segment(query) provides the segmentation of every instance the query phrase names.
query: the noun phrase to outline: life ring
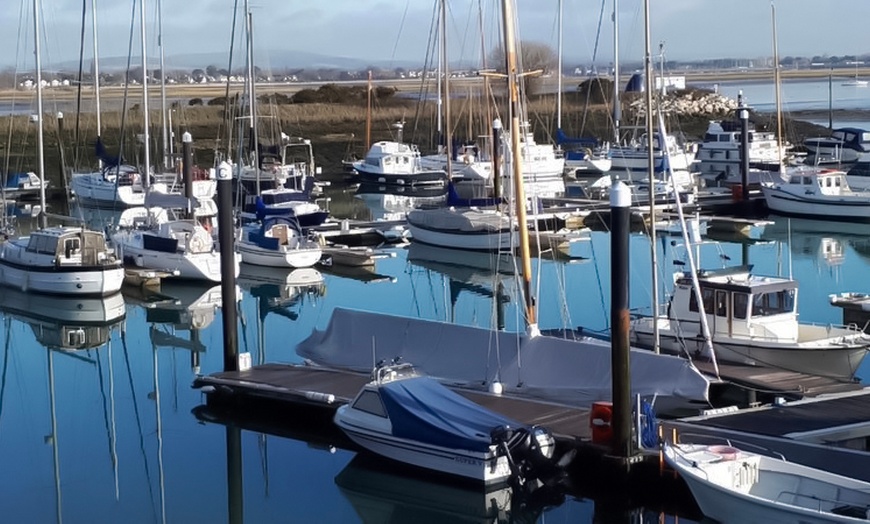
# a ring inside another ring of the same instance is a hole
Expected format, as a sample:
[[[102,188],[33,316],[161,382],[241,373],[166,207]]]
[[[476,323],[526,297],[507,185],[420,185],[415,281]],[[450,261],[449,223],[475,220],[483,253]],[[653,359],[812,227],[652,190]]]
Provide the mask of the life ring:
[[[197,231],[191,235],[188,241],[188,250],[192,253],[201,253],[206,252],[210,249],[209,242],[210,238],[207,232],[201,231]]]
[[[592,442],[598,444],[606,444],[611,442],[613,437],[612,418],[612,402],[593,402],[589,416],[590,426],[592,433]]]

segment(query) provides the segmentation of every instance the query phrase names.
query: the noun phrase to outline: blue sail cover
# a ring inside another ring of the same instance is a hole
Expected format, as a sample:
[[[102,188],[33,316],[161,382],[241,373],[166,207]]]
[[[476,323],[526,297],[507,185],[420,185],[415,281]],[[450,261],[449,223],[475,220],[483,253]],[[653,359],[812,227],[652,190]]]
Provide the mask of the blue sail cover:
[[[392,425],[394,436],[434,445],[455,449],[478,451],[487,451],[492,441],[490,434],[491,430],[497,427],[506,425],[512,428],[525,427],[516,421],[493,412],[452,391],[430,377],[414,377],[384,384],[379,389],[384,405]]]

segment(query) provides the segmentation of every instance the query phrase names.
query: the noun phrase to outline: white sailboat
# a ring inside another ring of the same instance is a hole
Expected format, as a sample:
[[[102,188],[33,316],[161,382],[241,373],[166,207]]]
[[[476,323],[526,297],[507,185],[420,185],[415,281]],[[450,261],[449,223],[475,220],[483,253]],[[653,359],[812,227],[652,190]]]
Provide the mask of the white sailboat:
[[[221,261],[211,233],[195,218],[179,219],[171,218],[165,210],[159,207],[137,207],[126,210],[121,216],[117,229],[111,237],[118,257],[131,266],[170,272],[179,278],[219,282],[221,278]],[[144,120],[144,160],[145,172],[150,172],[150,153],[147,73],[143,76],[142,101]],[[145,4],[143,0],[140,11],[141,27],[142,67],[147,72],[145,25]],[[234,273],[238,275],[240,257],[236,253]],[[190,202],[187,207],[193,215],[194,202]],[[145,182],[146,194],[149,190],[147,177]]]
[[[120,261],[107,246],[105,235],[100,231],[93,231],[83,227],[59,226],[47,227],[45,184],[40,188],[41,226],[28,236],[7,240],[0,244],[0,283],[28,291],[53,294],[106,296],[119,292],[123,281],[124,271]],[[34,17],[36,72],[37,108],[39,123],[37,130],[37,145],[38,171],[40,180],[45,180],[43,125],[42,82],[40,47],[40,0],[34,0]]]

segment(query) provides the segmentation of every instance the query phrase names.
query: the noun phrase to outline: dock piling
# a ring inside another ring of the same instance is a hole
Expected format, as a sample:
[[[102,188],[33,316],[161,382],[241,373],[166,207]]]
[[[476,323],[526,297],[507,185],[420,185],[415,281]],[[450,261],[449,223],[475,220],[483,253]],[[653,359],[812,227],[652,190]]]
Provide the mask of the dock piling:
[[[632,455],[631,424],[630,373],[629,364],[629,249],[631,191],[625,183],[618,181],[613,186],[611,192],[611,296],[612,356],[611,364],[613,412],[612,417],[613,429],[611,447],[612,452],[616,457],[627,458]]]

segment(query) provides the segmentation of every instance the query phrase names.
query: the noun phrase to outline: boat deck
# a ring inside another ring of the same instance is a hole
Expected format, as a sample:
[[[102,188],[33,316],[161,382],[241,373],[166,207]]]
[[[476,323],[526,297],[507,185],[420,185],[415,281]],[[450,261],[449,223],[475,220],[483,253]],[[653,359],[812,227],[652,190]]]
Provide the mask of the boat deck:
[[[242,371],[220,372],[196,378],[193,387],[200,388],[211,385],[208,391],[231,394],[234,399],[256,401],[257,398],[285,403],[312,406],[332,411],[353,399],[362,387],[370,378],[366,375],[345,371],[299,365],[279,364],[264,364]],[[591,436],[587,409],[576,408],[530,399],[494,395],[481,391],[453,388],[457,392],[486,408],[526,424],[546,426],[559,440],[589,440]]]
[[[828,394],[852,392],[864,388],[859,382],[844,381],[839,379],[791,371],[778,368],[725,363],[719,362],[719,375],[722,381],[763,394],[782,396],[794,400]],[[698,369],[709,376],[715,376],[714,368],[711,361],[695,360],[695,364]]]

